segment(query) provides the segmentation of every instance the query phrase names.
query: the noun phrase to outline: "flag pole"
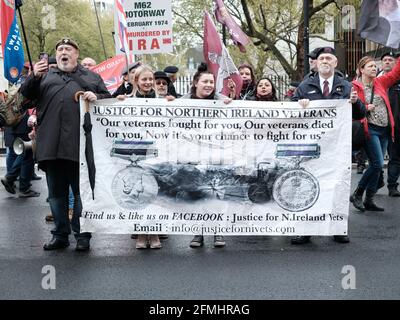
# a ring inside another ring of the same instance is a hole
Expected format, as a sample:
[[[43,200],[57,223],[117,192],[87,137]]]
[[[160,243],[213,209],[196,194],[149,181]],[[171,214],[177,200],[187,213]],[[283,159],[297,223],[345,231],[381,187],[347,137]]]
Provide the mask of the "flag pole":
[[[381,44],[378,43],[378,45],[376,49],[375,50],[374,55],[373,59],[374,58],[375,61],[377,54],[377,53],[381,47]]]
[[[304,35],[303,40],[304,58],[303,56],[304,62],[304,73],[303,75],[305,76],[310,72],[308,60],[309,46],[309,0],[303,0],[303,13]]]
[[[32,59],[30,53],[29,47],[26,34],[24,25],[22,15],[20,8],[21,5],[17,6],[17,10],[20,18],[21,26],[23,34],[25,44],[28,58],[30,65],[31,71],[33,71],[33,66]]]
[[[96,5],[95,0],[93,0],[93,4],[95,9],[96,19],[97,17],[97,22],[98,26],[101,39],[103,49],[105,58],[105,60],[107,60],[107,56],[105,46],[103,37],[102,33],[99,19]]]
[[[129,65],[128,56],[125,49],[125,51],[120,50],[123,52],[124,52],[125,56],[126,70],[127,68],[128,74],[128,80],[129,78]],[[115,35],[116,37],[116,35],[114,31],[111,32],[113,37],[114,43],[115,48],[117,48],[116,43]]]

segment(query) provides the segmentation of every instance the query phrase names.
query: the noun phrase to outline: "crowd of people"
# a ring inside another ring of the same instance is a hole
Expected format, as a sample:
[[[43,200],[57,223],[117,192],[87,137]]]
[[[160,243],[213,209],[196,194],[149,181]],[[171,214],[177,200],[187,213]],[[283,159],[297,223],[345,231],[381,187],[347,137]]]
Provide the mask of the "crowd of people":
[[[91,102],[106,98],[115,98],[122,100],[131,97],[139,98],[194,99],[222,100],[228,105],[232,100],[269,101],[278,101],[277,90],[269,77],[257,78],[251,64],[242,64],[238,68],[243,84],[240,94],[236,95],[236,85],[232,80],[229,85],[230,93],[226,96],[217,93],[215,87],[216,79],[205,63],[201,63],[193,79],[189,93],[182,96],[176,92],[174,84],[179,69],[175,66],[167,66],[164,70],[154,71],[150,66],[137,62],[128,65],[122,73],[122,83],[112,95],[107,90],[101,76],[89,70],[97,63],[88,57],[79,62],[79,45],[71,38],[63,38],[55,44],[56,56],[48,61],[42,60],[35,63],[29,75],[25,74],[18,93],[31,101],[30,110],[16,127],[6,127],[7,173],[1,181],[7,192],[16,194],[15,180],[19,179],[19,197],[36,197],[40,194],[32,189],[32,180],[39,179],[34,172],[34,161],[38,162],[38,167],[46,173],[46,177],[51,215],[46,216],[46,221],[54,221],[51,240],[44,245],[44,250],[54,250],[68,247],[71,228],[77,241],[76,251],[89,251],[91,234],[81,232],[79,220],[82,210],[79,186],[79,145],[80,119],[79,102],[74,98],[76,91],[84,91],[83,98]],[[388,150],[389,157],[387,186],[391,197],[399,197],[400,193],[397,189],[400,172],[400,131],[399,127],[400,59],[391,51],[381,56],[383,69],[379,75],[375,59],[367,56],[361,59],[358,65],[356,78],[350,83],[337,68],[338,62],[334,49],[328,46],[314,49],[309,55],[310,72],[301,83],[293,82],[285,96],[285,100],[296,101],[306,109],[310,100],[347,99],[351,102],[353,121],[362,121],[367,139],[362,152],[368,160],[369,165],[349,199],[358,211],[384,211],[375,201],[374,196],[381,183],[385,155]],[[167,235],[140,235],[134,235],[137,249],[158,249],[162,247],[160,239]],[[33,138],[36,142],[35,156],[29,148],[21,155],[16,155],[11,147],[16,136],[27,142]],[[204,236],[200,234],[191,239],[190,247],[197,248],[204,245]],[[311,236],[297,236],[291,239],[291,244],[303,244],[310,241]],[[214,235],[214,247],[225,247],[225,241],[221,235]],[[348,235],[334,235],[333,240],[340,243],[350,242]]]

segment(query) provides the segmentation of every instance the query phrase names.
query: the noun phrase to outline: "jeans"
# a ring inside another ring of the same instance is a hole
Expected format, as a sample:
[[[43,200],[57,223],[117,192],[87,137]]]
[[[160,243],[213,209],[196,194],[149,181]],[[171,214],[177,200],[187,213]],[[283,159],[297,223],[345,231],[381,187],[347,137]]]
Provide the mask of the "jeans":
[[[80,225],[79,218],[81,215],[82,209],[82,205],[80,197],[79,182],[79,163],[77,162],[66,160],[53,160],[51,161],[46,161],[45,166],[46,175],[49,193],[49,201],[53,217],[54,217],[55,228],[51,232],[54,237],[63,241],[68,241],[68,237],[72,230],[76,239],[86,238],[91,239],[91,233],[80,233]],[[74,214],[70,223],[68,215],[69,199],[69,188],[71,187],[74,198]]]
[[[388,148],[389,159],[387,171],[388,175],[387,185],[389,189],[393,188],[396,189],[398,185],[398,180],[400,176],[400,135],[399,131],[400,129],[396,124],[395,129],[395,136],[394,143],[390,138]]]
[[[31,187],[32,174],[34,167],[33,153],[31,149],[26,149],[23,154],[19,155],[19,156],[15,154],[13,148],[8,148],[7,158],[6,163],[7,161],[7,170],[6,179],[13,182],[19,177],[19,190],[22,192],[26,192]]]
[[[366,154],[369,161],[369,165],[367,169],[364,173],[358,185],[362,188],[367,190],[367,192],[373,193],[377,192],[378,181],[383,167],[384,161],[384,156],[387,149],[388,142],[389,138],[389,132],[387,127],[381,127],[370,124],[369,123],[368,128],[370,137],[367,141],[365,147]]]
[[[73,194],[71,186],[69,188],[69,209],[73,209],[74,207],[74,194]]]
[[[18,157],[13,150],[13,148],[9,147],[7,147],[6,161],[7,173],[10,172],[13,166],[13,165]],[[19,157],[19,163],[20,161],[21,157],[20,159]]]
[[[359,150],[355,153],[355,159],[357,164],[357,168],[361,167],[364,168],[366,167],[366,156],[364,148],[363,148]]]

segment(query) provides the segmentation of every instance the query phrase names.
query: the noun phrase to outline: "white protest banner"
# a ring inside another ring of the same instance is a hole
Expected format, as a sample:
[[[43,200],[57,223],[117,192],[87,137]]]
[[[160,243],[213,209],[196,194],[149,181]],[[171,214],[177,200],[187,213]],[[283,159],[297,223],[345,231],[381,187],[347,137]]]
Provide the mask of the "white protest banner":
[[[151,0],[147,1],[127,0],[124,3],[124,8],[126,16],[128,35],[128,42],[131,53],[138,54],[144,54],[165,53],[173,51],[172,40],[173,40],[172,29],[172,0]]]
[[[111,233],[258,235],[343,235],[347,233],[351,169],[351,106],[347,100],[333,100],[313,101],[304,109],[294,102],[270,102],[234,101],[226,106],[222,101],[180,99],[170,102],[163,99],[127,99],[123,101],[109,99],[97,101],[91,108],[93,151],[96,168],[93,198],[85,153],[85,134],[81,133],[81,194],[83,205],[81,223],[82,231]]]

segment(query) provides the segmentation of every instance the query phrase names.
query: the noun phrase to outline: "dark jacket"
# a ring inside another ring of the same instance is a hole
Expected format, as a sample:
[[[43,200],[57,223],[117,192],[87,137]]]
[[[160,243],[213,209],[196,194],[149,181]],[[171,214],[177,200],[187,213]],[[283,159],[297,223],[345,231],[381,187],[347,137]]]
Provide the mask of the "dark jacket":
[[[228,99],[228,97],[218,93],[215,93],[206,98],[202,98],[205,100],[223,100]],[[202,99],[192,95],[191,93],[187,93],[180,98],[185,99]]]
[[[12,127],[5,127],[4,134],[4,138],[5,146],[11,148],[13,145],[15,138],[19,137],[20,138],[25,141],[29,141],[30,140],[28,136],[32,129],[27,125],[27,121],[29,117],[29,115],[27,111],[24,116],[21,120],[16,126]]]
[[[313,77],[318,76],[318,72],[314,71],[310,71],[309,73],[304,76],[303,81],[309,78]],[[335,69],[335,75],[344,79],[347,80],[344,74],[340,71]]]
[[[239,98],[241,100],[254,100],[256,92],[255,84],[250,83],[247,87],[243,88],[242,89],[240,93]]]
[[[177,93],[174,85],[171,81],[168,85],[168,95],[171,95],[175,97],[175,98],[179,98],[183,96],[182,95]]]
[[[141,94],[138,89],[138,91],[136,91],[135,96],[137,98],[155,98],[157,97],[156,93],[154,89],[153,89],[147,94]]]
[[[126,86],[125,81],[124,81],[112,95],[114,98],[118,96],[119,95],[131,94],[132,92],[133,87],[129,82]]]
[[[314,76],[310,76],[302,81],[299,86],[296,90],[294,96],[290,99],[293,101],[297,101],[301,99],[317,100],[334,99],[349,99],[352,87],[351,83],[336,74],[334,76],[332,89],[330,93],[327,97],[323,96],[320,85],[319,75],[315,74]],[[364,105],[359,98],[356,103],[352,104],[352,117],[357,120],[365,117],[366,113],[366,109]]]
[[[64,159],[79,162],[80,120],[80,104],[74,100],[74,96],[77,91],[91,91],[95,93],[98,99],[107,98],[111,97],[105,86],[103,81],[99,75],[79,65],[73,72],[75,77],[79,78],[86,88],[81,87],[81,85],[68,74],[61,71],[56,68],[51,68],[48,73],[41,78],[36,78],[32,75],[25,81],[20,90],[23,95],[32,100],[36,100],[37,109],[38,125],[36,139],[37,143],[36,158],[39,163],[48,160]]]
[[[390,104],[392,109],[393,116],[395,124],[395,128],[397,128],[397,130],[400,130],[400,81],[399,81],[389,89],[389,94],[388,92]]]

